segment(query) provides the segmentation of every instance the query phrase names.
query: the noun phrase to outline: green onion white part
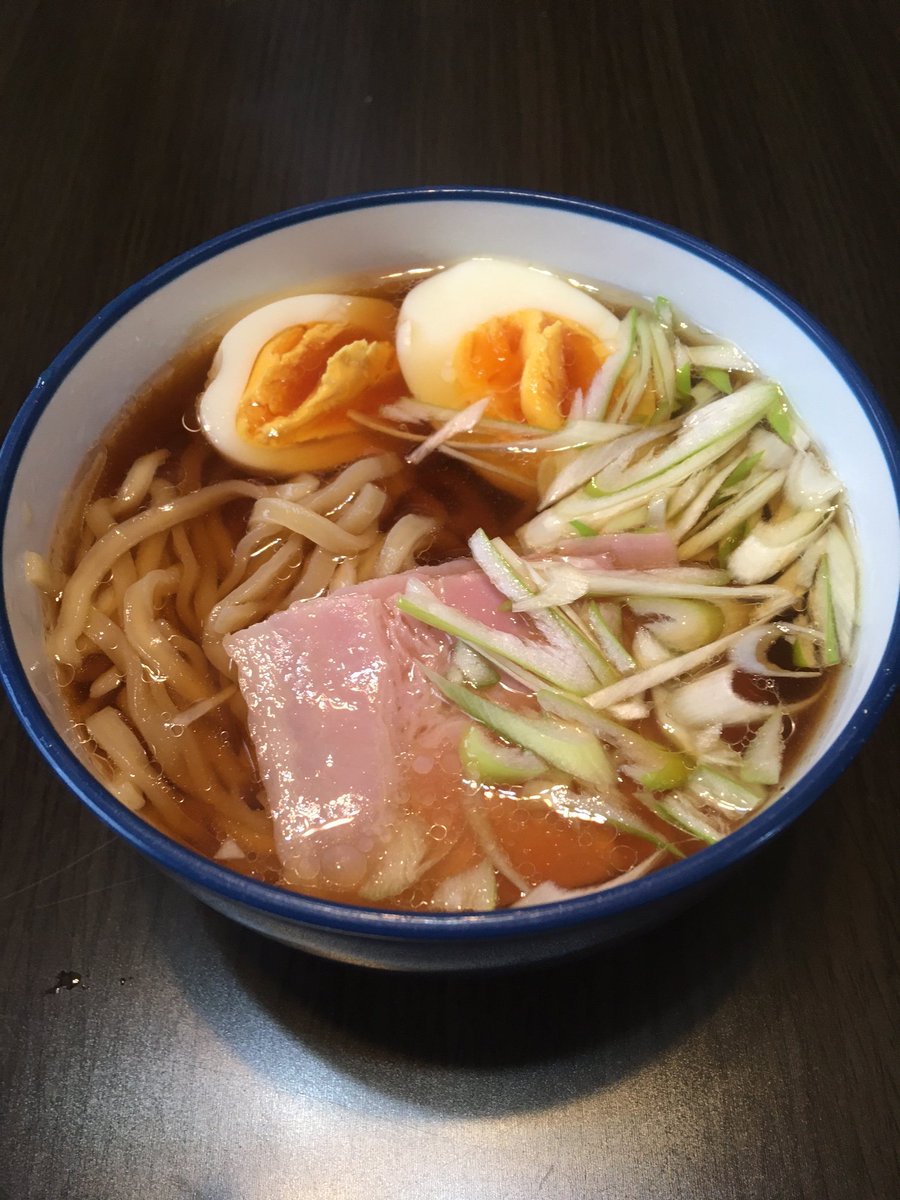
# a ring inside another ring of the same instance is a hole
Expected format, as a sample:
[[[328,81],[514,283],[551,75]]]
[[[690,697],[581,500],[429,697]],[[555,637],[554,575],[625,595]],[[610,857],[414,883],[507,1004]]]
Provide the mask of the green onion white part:
[[[784,752],[783,717],[780,709],[767,718],[757,729],[751,742],[744,754],[740,770],[742,780],[747,783],[773,786],[777,784],[780,778]]]
[[[734,550],[728,559],[728,570],[737,582],[748,585],[760,583],[771,578],[793,563],[830,520],[834,510],[824,512],[813,510],[799,512],[781,520],[761,520]]]
[[[474,866],[456,875],[442,881],[435,890],[432,899],[432,907],[443,912],[486,911],[494,910],[497,904],[497,894],[496,879],[493,865],[485,859]]]

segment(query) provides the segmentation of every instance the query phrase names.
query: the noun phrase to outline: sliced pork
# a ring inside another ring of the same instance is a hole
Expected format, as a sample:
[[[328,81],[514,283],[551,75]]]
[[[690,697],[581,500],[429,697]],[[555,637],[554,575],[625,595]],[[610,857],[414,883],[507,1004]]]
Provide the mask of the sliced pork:
[[[460,820],[464,793],[457,748],[468,719],[442,701],[424,676],[420,663],[445,674],[453,639],[403,616],[394,602],[412,578],[425,582],[439,599],[469,617],[500,631],[528,635],[528,618],[509,611],[504,599],[471,560],[460,560],[441,568],[427,568],[350,587],[318,599],[301,601],[225,641],[226,648],[238,667],[240,686],[248,706],[250,728],[273,819],[276,842],[287,878],[308,890],[378,901],[409,888],[439,849],[428,831]],[[613,538],[579,539],[562,551],[596,567],[665,566],[675,558],[671,539],[654,535],[617,535]]]

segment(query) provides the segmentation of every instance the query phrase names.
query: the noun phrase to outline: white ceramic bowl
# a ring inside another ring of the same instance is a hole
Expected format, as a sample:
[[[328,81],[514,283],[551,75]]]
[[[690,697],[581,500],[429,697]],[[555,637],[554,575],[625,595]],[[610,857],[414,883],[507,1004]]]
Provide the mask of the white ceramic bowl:
[[[537,194],[452,189],[376,194],[323,203],[256,222],[186,253],[131,288],[96,316],[41,376],[10,431],[0,456],[0,504],[5,615],[0,625],[0,670],[22,722],[53,768],[103,820],[213,906],[279,939],[328,955],[383,966],[421,968],[508,965],[553,956],[619,936],[661,918],[792,821],[839,773],[862,744],[892,691],[898,656],[898,585],[900,574],[896,443],[892,426],[861,374],[829,335],[782,293],[744,266],[683,233],[642,218],[588,203]],[[737,343],[764,372],[780,382],[846,486],[859,538],[863,614],[857,653],[817,736],[793,770],[786,794],[742,829],[691,859],[618,889],[551,907],[461,916],[383,913],[312,900],[245,879],[178,846],[118,804],[90,774],[83,753],[72,737],[43,650],[38,599],[23,577],[22,560],[27,549],[46,550],[70,481],[122,404],[219,314],[329,277],[445,263],[480,253],[529,260],[563,274],[608,281],[648,296],[665,295],[696,322]]]

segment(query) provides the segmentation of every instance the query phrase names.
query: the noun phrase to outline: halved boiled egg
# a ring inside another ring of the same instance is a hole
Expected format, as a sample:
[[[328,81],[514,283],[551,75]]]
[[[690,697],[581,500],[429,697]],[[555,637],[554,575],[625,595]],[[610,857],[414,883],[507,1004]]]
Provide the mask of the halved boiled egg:
[[[499,259],[479,258],[458,263],[417,285],[407,295],[401,307],[397,328],[397,353],[404,378],[414,397],[425,403],[457,409],[489,396],[488,416],[555,430],[562,425],[577,390],[586,391],[615,342],[619,323],[615,315],[581,289],[545,271],[519,263]]]
[[[255,310],[232,327],[221,340],[198,411],[202,431],[221,453],[244,468],[284,476],[309,468],[309,440],[356,434],[357,426],[346,416],[347,410],[386,396],[400,379],[393,342],[397,312],[393,305],[382,300],[335,294],[307,294],[280,300]]]

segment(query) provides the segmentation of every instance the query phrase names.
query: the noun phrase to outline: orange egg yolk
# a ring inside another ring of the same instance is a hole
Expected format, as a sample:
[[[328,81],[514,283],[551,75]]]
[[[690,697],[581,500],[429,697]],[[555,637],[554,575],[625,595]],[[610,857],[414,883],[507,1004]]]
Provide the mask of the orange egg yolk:
[[[608,353],[607,348],[598,338],[578,324],[535,310],[524,310],[507,316],[493,318],[466,335],[459,344],[454,361],[457,380],[467,402],[487,396],[492,399],[486,413],[496,418],[522,422],[549,430],[561,428],[577,390],[585,393]]]
[[[236,418],[237,431],[247,440],[259,444],[292,444],[356,430],[357,426],[346,415],[349,409],[383,401],[399,391],[400,376],[393,345],[389,341],[371,340],[364,331],[344,323],[321,322],[284,328],[260,349],[238,406]]]

